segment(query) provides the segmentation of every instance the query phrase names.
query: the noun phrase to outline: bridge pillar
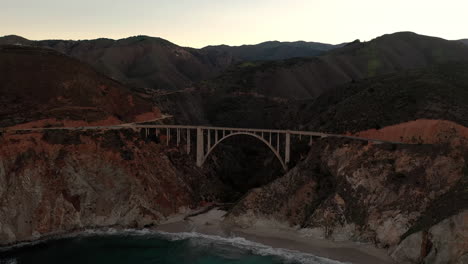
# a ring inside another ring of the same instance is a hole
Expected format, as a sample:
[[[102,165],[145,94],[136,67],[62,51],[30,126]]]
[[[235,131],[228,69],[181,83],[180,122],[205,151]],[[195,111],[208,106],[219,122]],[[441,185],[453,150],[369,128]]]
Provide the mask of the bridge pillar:
[[[209,129],[208,128],[207,133],[208,133],[207,138],[208,136],[207,141],[207,150],[209,151],[211,148],[211,130]]]
[[[190,129],[187,129],[187,140],[186,138],[187,142],[187,154],[190,154],[191,146],[191,140]]]
[[[277,135],[276,150],[279,154],[280,151],[280,134],[278,131]]]
[[[181,145],[180,144],[180,130],[178,127],[177,132],[177,146]]]
[[[289,131],[284,135],[286,136],[285,149],[285,163],[287,166],[290,161],[290,135],[291,135]]]
[[[171,129],[167,128],[166,139],[166,145],[169,146],[170,140],[170,130]]]
[[[204,155],[204,137],[202,128],[198,127],[197,128],[197,139],[196,146],[197,144],[196,160],[196,164],[198,167],[202,167],[203,163]]]

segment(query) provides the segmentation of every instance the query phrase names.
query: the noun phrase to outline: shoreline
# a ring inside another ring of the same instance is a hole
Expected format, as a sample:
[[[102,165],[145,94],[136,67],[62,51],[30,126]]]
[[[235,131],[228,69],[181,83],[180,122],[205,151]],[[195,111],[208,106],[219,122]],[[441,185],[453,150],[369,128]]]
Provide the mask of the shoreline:
[[[361,264],[390,264],[395,263],[390,257],[385,249],[378,249],[374,245],[354,242],[336,242],[325,239],[314,238],[309,236],[305,236],[298,231],[292,228],[282,228],[275,226],[268,226],[244,229],[225,225],[222,221],[227,212],[216,209],[212,209],[206,213],[186,218],[174,217],[154,228],[154,230],[170,233],[192,232],[223,237],[237,237],[241,238],[275,248],[295,251],[314,255],[318,257],[325,258],[346,263]]]
[[[90,228],[73,230],[68,232],[60,232],[53,234],[46,235],[35,240],[25,241],[19,241],[18,243],[0,246],[0,252],[10,251],[51,241],[69,238],[102,235],[117,235],[122,234],[145,235],[149,235],[153,232],[167,233],[171,234],[190,233],[194,233],[202,235],[215,236],[223,238],[242,238],[248,241],[261,244],[276,249],[288,250],[294,252],[314,255],[314,256],[344,263],[363,264],[390,264],[394,263],[387,254],[385,250],[376,248],[372,245],[350,242],[338,242],[306,236],[291,228],[283,228],[276,226],[266,226],[245,229],[229,226],[223,223],[223,218],[227,212],[214,208],[206,212],[193,216],[189,216],[181,214],[170,217],[165,221],[159,225],[154,227],[141,229],[126,228],[119,226],[103,227],[94,229]]]

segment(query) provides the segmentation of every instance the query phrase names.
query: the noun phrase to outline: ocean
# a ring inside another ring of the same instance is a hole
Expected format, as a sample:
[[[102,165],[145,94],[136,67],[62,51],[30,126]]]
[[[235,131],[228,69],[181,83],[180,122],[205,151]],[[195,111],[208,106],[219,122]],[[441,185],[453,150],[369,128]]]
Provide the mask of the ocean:
[[[229,238],[192,233],[180,233],[174,234],[144,230],[142,231],[127,231],[123,232],[111,231],[102,232],[90,231],[83,234],[23,245],[19,247],[0,250],[0,264],[98,264],[222,264],[226,263],[233,264],[320,264],[340,264],[341,262],[334,261],[308,254],[284,249],[277,249],[237,237]]]

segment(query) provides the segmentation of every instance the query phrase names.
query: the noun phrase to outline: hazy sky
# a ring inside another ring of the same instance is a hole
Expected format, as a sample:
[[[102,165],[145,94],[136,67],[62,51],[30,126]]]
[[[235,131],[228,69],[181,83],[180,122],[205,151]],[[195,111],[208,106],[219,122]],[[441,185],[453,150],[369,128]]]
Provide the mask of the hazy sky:
[[[117,39],[137,35],[146,35],[162,37],[182,46],[200,47],[212,44],[227,44],[232,45],[253,44],[269,40],[292,41],[300,40],[324,42],[336,44],[357,39],[368,40],[386,33],[401,31],[409,31],[451,39],[468,38],[468,0],[0,0],[0,35],[16,34],[31,39],[87,39],[105,37]]]

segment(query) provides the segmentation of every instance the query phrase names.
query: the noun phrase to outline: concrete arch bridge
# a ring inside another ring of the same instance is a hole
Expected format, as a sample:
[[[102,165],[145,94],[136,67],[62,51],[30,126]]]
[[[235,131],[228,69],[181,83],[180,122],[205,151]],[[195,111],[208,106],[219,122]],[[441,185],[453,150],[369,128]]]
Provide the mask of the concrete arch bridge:
[[[122,124],[124,125],[104,126],[76,127],[25,128],[26,129],[12,129],[6,128],[0,129],[0,133],[8,132],[27,131],[66,130],[80,131],[95,130],[114,130],[131,129],[138,130],[148,137],[151,133],[160,138],[164,138],[167,145],[173,144],[175,140],[178,147],[185,140],[187,154],[191,154],[192,144],[192,135],[196,135],[195,139],[196,153],[196,165],[202,167],[205,162],[214,149],[225,140],[231,137],[242,135],[250,136],[257,139],[262,142],[272,151],[279,161],[284,169],[287,170],[291,155],[291,137],[298,137],[301,139],[306,138],[311,145],[314,138],[324,138],[328,137],[343,138],[367,142],[371,142],[375,144],[389,143],[394,144],[402,144],[400,143],[342,135],[307,131],[260,129],[219,127],[199,126],[167,125],[152,125]]]
[[[191,153],[192,145],[192,137],[195,132],[196,138],[196,165],[201,168],[215,148],[225,140],[232,137],[242,135],[249,136],[257,139],[266,145],[274,154],[282,166],[284,170],[287,170],[291,155],[291,137],[298,137],[302,140],[305,138],[311,145],[314,138],[324,138],[328,137],[343,138],[375,143],[375,144],[390,143],[395,143],[378,140],[341,135],[316,132],[287,130],[258,129],[242,128],[196,126],[162,125],[137,125],[133,127],[139,130],[147,136],[154,132],[158,138],[162,135],[168,145],[176,142],[177,146],[181,144],[183,139],[185,142],[187,155]]]

